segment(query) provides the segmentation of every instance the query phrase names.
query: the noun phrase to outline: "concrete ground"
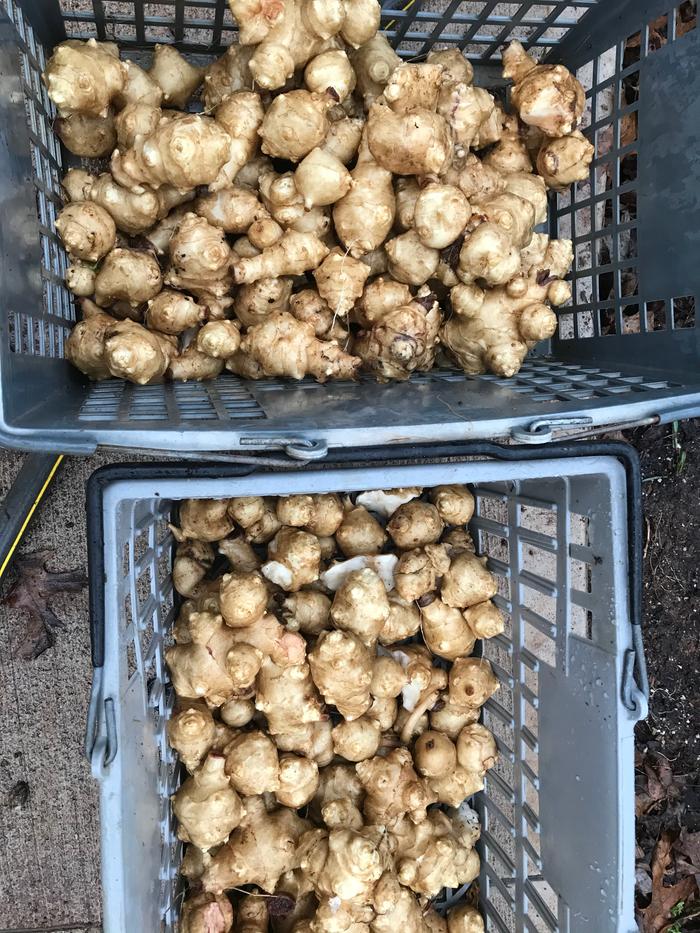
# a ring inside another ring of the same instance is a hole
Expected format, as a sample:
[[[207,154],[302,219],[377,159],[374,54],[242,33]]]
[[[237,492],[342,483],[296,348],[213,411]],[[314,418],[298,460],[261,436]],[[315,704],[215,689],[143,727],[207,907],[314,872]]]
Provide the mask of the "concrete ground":
[[[101,925],[98,790],[81,751],[91,676],[87,589],[80,594],[55,596],[51,606],[66,627],[58,631],[55,645],[34,661],[19,660],[13,656],[26,624],[26,613],[1,605],[0,613],[0,933],[100,931]],[[50,547],[55,555],[48,565],[54,570],[86,569],[86,541],[84,503],[84,485],[91,472],[108,460],[104,456],[87,460],[71,459],[64,461],[20,548],[23,554]],[[21,465],[23,456],[0,450],[0,494],[4,495]],[[15,574],[10,573],[0,595],[5,593]]]

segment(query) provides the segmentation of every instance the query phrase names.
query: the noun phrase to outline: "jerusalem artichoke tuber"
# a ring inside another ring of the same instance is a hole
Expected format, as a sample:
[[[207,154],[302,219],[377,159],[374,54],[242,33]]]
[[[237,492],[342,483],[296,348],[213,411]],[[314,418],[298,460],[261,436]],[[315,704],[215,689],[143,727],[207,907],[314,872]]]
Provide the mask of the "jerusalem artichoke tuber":
[[[87,201],[72,201],[60,211],[56,221],[56,229],[68,253],[73,257],[94,263],[101,259],[112,250],[116,239],[116,226],[110,214],[102,207]]]

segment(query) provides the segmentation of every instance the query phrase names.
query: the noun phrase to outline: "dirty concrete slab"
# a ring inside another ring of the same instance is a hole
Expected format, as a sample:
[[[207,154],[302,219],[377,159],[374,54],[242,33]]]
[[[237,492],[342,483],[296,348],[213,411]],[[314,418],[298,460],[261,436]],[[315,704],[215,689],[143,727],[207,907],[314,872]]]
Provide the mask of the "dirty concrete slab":
[[[66,626],[58,631],[55,644],[33,662],[13,656],[26,628],[26,613],[0,606],[0,779],[0,930],[98,930],[101,924],[98,791],[81,751],[91,676],[87,592],[56,597],[51,607]],[[84,494],[86,477],[106,458],[65,460],[20,549],[24,554],[48,547],[55,553],[48,563],[52,571],[86,568]],[[5,450],[0,453],[0,492],[6,492],[23,458]],[[13,573],[2,589],[3,596],[12,582]]]

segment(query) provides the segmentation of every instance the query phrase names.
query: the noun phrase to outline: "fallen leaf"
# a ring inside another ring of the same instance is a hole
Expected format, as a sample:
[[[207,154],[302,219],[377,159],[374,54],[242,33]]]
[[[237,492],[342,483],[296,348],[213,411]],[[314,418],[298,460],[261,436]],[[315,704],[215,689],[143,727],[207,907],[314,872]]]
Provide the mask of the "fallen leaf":
[[[626,114],[621,118],[620,125],[620,146],[623,147],[629,145],[637,139],[637,114],[635,110],[634,112]]]
[[[295,906],[295,900],[291,896],[284,894],[277,894],[267,899],[267,905],[269,913],[271,917],[285,917],[293,911]]]
[[[684,901],[697,892],[697,884],[695,878],[690,876],[673,885],[664,886],[664,877],[671,863],[673,839],[670,833],[664,832],[655,846],[651,866],[651,901],[648,907],[639,911],[641,933],[661,933],[673,919],[670,915],[670,910],[680,901]]]
[[[681,829],[679,837],[675,842],[673,846],[674,852],[681,857],[676,866],[679,874],[685,874],[700,875],[700,832],[689,833],[685,827]]]
[[[10,789],[7,795],[6,805],[13,809],[19,810],[23,808],[29,800],[30,794],[30,785],[25,781],[17,781]]]
[[[4,604],[29,614],[23,634],[15,651],[15,656],[23,660],[34,660],[55,643],[55,629],[63,627],[63,623],[50,608],[49,600],[58,593],[77,593],[87,585],[87,579],[83,571],[54,572],[47,569],[46,564],[54,553],[51,549],[46,549],[24,556],[16,557],[15,564],[17,578],[3,600]]]

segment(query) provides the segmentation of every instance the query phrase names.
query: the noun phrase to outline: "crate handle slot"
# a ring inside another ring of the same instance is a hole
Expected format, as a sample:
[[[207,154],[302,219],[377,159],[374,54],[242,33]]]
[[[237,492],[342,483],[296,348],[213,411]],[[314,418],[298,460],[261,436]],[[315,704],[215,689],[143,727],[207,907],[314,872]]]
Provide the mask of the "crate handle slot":
[[[511,432],[512,439],[521,443],[532,444],[543,444],[551,441],[555,430],[572,427],[593,425],[593,418],[589,416],[577,416],[575,417],[567,417],[543,419],[538,419],[523,427],[513,428]]]
[[[321,439],[307,438],[302,436],[280,437],[272,437],[242,436],[240,440],[241,447],[254,446],[258,448],[265,448],[282,449],[291,459],[305,461],[323,459],[328,453],[328,444]]]
[[[114,760],[117,754],[118,746],[115,708],[113,698],[103,698],[103,667],[96,667],[93,672],[93,678],[87,718],[85,744],[85,755],[90,763],[93,777],[100,779],[103,775],[105,770]]]

